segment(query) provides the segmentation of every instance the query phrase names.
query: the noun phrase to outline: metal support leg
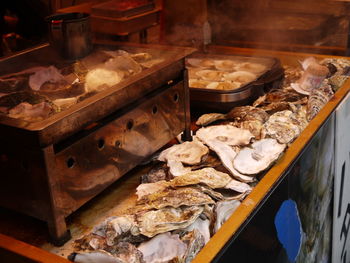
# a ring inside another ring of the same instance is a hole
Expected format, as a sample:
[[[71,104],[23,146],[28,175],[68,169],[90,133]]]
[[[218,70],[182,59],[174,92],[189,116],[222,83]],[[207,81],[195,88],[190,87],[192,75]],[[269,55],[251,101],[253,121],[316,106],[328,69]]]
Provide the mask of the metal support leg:
[[[184,71],[184,97],[185,95],[184,100],[185,124],[185,129],[183,133],[182,134],[182,138],[180,138],[184,141],[192,141],[191,128],[191,124],[190,105],[190,99],[188,83],[188,71],[186,68]]]

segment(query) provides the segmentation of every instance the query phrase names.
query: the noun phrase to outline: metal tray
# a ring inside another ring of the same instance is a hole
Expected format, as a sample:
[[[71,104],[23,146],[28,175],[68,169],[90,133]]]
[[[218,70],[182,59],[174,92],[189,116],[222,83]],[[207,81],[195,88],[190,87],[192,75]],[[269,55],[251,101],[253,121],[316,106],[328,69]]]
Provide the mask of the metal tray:
[[[271,57],[261,57],[241,56],[217,54],[198,54],[198,53],[190,57],[195,58],[237,60],[244,62],[258,62],[267,65],[267,70],[260,74],[257,79],[235,90],[217,90],[213,89],[191,88],[190,86],[190,92],[191,108],[195,111],[216,110],[214,111],[226,112],[236,106],[244,105],[250,103],[271,89],[271,88],[279,86],[284,76],[284,71],[279,60],[279,59]]]
[[[29,122],[4,116],[0,116],[0,129],[4,138],[17,138],[17,143],[21,143],[25,146],[38,147],[43,147],[57,142],[79,131],[121,108],[139,99],[170,81],[178,77],[182,78],[183,72],[183,58],[189,54],[193,53],[194,49],[177,47],[161,46],[155,46],[136,44],[129,45],[112,42],[107,42],[94,45],[96,49],[102,48],[112,50],[121,49],[132,52],[147,52],[155,56],[162,56],[164,61],[154,66],[126,79],[114,86],[106,89],[72,106],[68,109],[57,113],[42,121],[34,122]],[[42,66],[55,65],[59,68],[73,62],[64,60],[48,45],[44,45],[0,60],[0,76],[20,71],[33,66]]]

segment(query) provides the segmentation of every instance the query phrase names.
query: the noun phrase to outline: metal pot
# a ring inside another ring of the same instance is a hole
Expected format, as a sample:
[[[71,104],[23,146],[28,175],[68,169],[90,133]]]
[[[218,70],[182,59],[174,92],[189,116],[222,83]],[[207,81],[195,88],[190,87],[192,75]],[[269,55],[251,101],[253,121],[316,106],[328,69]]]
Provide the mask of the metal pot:
[[[50,45],[57,49],[60,54],[65,58],[70,59],[74,59],[81,58],[87,55],[91,52],[92,48],[92,43],[90,21],[90,15],[85,13],[66,13],[62,14],[57,14],[50,16],[46,18],[49,24],[49,37]]]

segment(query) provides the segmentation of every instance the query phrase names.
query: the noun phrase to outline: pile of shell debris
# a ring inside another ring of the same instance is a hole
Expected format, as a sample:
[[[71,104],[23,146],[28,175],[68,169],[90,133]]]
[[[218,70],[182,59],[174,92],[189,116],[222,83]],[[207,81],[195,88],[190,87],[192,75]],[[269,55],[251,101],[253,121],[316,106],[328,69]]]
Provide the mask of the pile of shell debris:
[[[330,99],[334,93],[346,80],[350,71],[350,62],[343,59],[326,59],[317,62],[314,58],[309,58],[302,62],[300,68],[285,67],[285,81],[281,88],[273,90],[256,100],[253,105],[236,107],[226,114],[216,113],[202,115],[195,123],[200,127],[196,132],[192,141],[174,145],[158,154],[156,165],[146,174],[142,176],[142,183],[137,188],[137,203],[125,215],[107,218],[103,223],[95,227],[91,233],[75,241],[76,252],[70,255],[71,260],[77,262],[153,262],[190,262],[235,210],[252,190],[266,170],[277,161],[286,149],[300,134],[310,121]]]

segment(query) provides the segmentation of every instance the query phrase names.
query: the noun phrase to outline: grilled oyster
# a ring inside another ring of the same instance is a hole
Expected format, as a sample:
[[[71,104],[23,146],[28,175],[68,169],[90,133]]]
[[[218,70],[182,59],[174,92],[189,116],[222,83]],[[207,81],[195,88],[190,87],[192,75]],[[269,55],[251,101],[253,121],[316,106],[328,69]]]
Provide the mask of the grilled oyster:
[[[189,206],[209,204],[213,204],[214,202],[210,197],[196,189],[188,187],[182,187],[184,188],[172,189],[167,189],[163,191],[148,195],[144,197],[137,201],[137,205],[142,205],[146,208],[152,209],[150,208],[160,209],[169,206],[177,208],[184,205]]]
[[[226,118],[226,115],[221,113],[211,113],[207,114],[204,114],[200,116],[196,122],[196,125],[201,126],[206,126],[218,120],[222,120]]]
[[[316,115],[330,99],[334,94],[332,89],[330,85],[327,84],[323,85],[318,89],[315,89],[311,92],[308,103],[307,108],[307,118],[309,121],[315,117]]]
[[[261,73],[267,69],[267,66],[264,65],[259,63],[248,62],[245,62],[238,64],[236,68],[237,71],[247,71],[253,73]]]
[[[195,67],[206,68],[212,68],[216,65],[215,64],[214,60],[210,59],[206,59],[192,58],[188,58],[186,61],[188,65]]]
[[[46,119],[50,114],[54,112],[54,111],[52,107],[49,103],[45,102],[38,103],[33,105],[26,102],[22,102],[13,108],[9,110],[8,116],[12,118],[21,119],[28,121],[40,121]]]
[[[158,158],[158,160],[163,161],[167,161],[171,160],[180,162],[191,165],[197,164],[201,162],[203,157],[209,153],[209,149],[199,141],[194,141],[190,142],[185,142],[181,144],[178,144],[174,145],[167,149],[161,152]]]
[[[250,143],[250,141],[254,136],[250,132],[250,131],[238,128],[231,125],[215,125],[210,127],[200,128],[196,133],[196,137],[202,141],[207,144],[207,140],[216,140],[224,143],[231,146],[242,145],[246,145]]]
[[[221,81],[223,76],[226,73],[224,72],[212,70],[208,70],[206,69],[204,70],[200,70],[195,73],[197,77],[198,77],[204,80],[211,81]]]
[[[237,67],[237,62],[236,62],[232,60],[214,60],[214,65],[217,70],[223,71],[227,71],[229,72],[235,70],[236,65]]]
[[[128,263],[144,263],[143,256],[142,252],[137,249],[133,244],[126,242],[119,242],[119,243],[112,247],[107,250],[109,252],[114,256]]]
[[[124,216],[119,216],[114,218],[110,218],[105,224],[103,231],[105,232],[106,239],[107,245],[111,246],[115,244],[123,237],[127,235],[130,235],[137,236],[140,234],[138,226],[134,215],[122,215]]]
[[[167,233],[162,234],[158,235],[150,240],[141,244],[138,248],[143,254],[143,258],[146,263],[154,263],[177,262],[181,260],[187,251],[187,247],[185,243],[180,240],[179,235],[175,234]]]
[[[152,237],[158,234],[174,230],[179,229],[185,228],[192,224],[199,216],[203,212],[204,206],[189,206],[191,207],[165,208],[159,210],[149,211],[138,216],[137,219],[139,227],[140,233],[148,237]]]
[[[269,139],[264,139],[254,142],[251,146],[253,147],[246,147],[241,150],[237,155],[233,162],[233,166],[240,172],[244,174],[256,174],[266,169],[276,160],[277,160],[286,147],[286,145],[278,143],[277,140],[268,138]]]
[[[215,216],[216,218],[214,226],[214,233],[216,233],[222,225],[223,223],[227,221],[227,220],[238,207],[241,203],[240,201],[234,200],[230,200],[228,201],[220,201],[216,203],[215,208]]]
[[[237,82],[242,84],[246,84],[255,80],[258,77],[254,74],[246,71],[234,71],[236,72],[228,73],[223,75],[223,80],[233,82]]]
[[[239,82],[210,82],[206,87],[207,89],[222,90],[233,90],[237,89],[241,87],[241,83]]]
[[[122,80],[123,76],[124,75],[120,72],[116,71],[102,68],[95,68],[97,69],[90,70],[87,74],[85,78],[85,88],[86,92],[91,92],[100,91],[117,84]]]
[[[199,88],[203,89],[207,88],[207,86],[212,82],[208,81],[199,79],[189,79],[189,87],[192,88]]]

